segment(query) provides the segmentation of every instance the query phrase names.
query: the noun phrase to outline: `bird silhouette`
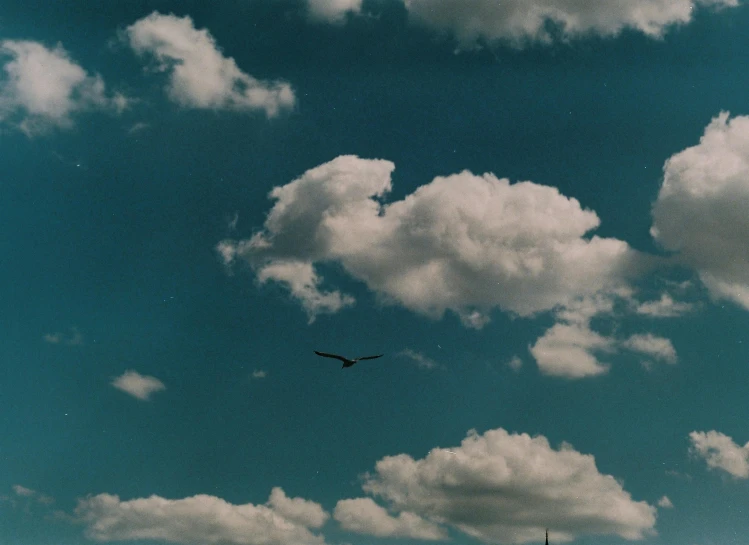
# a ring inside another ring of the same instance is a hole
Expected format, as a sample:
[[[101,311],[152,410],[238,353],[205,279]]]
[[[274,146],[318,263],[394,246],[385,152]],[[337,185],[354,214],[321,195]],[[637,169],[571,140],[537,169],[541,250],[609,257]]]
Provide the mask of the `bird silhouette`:
[[[342,368],[350,367],[357,363],[358,361],[362,360],[366,360],[375,359],[383,356],[384,354],[374,356],[370,356],[360,357],[354,359],[350,359],[339,355],[327,353],[317,351],[313,351],[319,356],[337,359],[343,362]]]

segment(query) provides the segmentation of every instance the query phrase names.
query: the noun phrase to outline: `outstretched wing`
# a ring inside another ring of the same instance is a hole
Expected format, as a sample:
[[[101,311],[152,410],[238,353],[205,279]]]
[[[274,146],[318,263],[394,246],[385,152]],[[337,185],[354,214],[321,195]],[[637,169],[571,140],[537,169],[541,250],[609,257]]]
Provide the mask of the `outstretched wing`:
[[[337,359],[343,362],[349,361],[345,358],[341,356],[317,351],[313,351],[318,355],[324,357],[332,358]]]
[[[379,358],[383,356],[385,354],[379,354],[381,355],[362,357],[356,359],[358,360],[367,360]]]

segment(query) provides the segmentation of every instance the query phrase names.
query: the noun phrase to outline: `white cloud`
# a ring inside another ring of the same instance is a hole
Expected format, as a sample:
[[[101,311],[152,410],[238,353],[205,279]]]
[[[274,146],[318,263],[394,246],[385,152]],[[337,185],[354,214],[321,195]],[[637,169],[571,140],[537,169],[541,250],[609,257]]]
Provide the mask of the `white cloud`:
[[[664,180],[653,209],[653,226],[650,233],[666,249],[677,252],[676,259],[685,265],[694,268],[714,299],[728,299],[749,310],[749,182],[749,117],[742,116],[729,119],[729,113],[720,113],[707,127],[698,145],[686,149],[670,157],[664,166]]]
[[[268,117],[273,117],[282,109],[291,108],[296,101],[290,84],[282,81],[267,82],[261,81],[240,70],[233,58],[224,57],[210,33],[206,29],[197,30],[189,16],[180,17],[155,13],[137,21],[126,29],[125,33],[131,47],[138,55],[152,55],[157,61],[157,70],[171,74],[167,90],[170,99],[185,107],[235,110],[242,111],[263,110]]]
[[[299,545],[324,545],[324,538],[314,534],[309,529],[320,527],[328,516],[317,503],[298,498],[288,499],[280,488],[274,488],[268,505],[235,505],[215,496],[201,495],[175,500],[166,499],[155,495],[122,502],[117,495],[101,494],[79,500],[75,513],[78,520],[86,524],[86,536],[97,541],[156,540],[189,545],[197,543],[209,545],[285,545],[292,543]]]
[[[410,512],[428,521],[449,525],[484,542],[521,543],[537,541],[547,526],[555,530],[549,537],[555,541],[569,541],[583,535],[615,534],[626,539],[639,539],[652,532],[655,522],[655,508],[642,501],[634,501],[614,477],[599,473],[593,456],[581,454],[565,443],[556,451],[543,436],[531,437],[526,434],[510,434],[501,428],[480,435],[472,430],[459,447],[432,449],[424,459],[416,460],[406,454],[386,457],[377,462],[375,472],[366,476],[364,490],[383,499],[393,512]]]
[[[478,176],[468,172],[436,178],[399,201],[384,205],[379,202],[391,189],[392,162],[342,156],[308,171],[290,183],[272,190],[270,197],[276,201],[268,215],[264,230],[247,240],[224,240],[216,247],[228,267],[240,257],[251,265],[262,282],[272,279],[284,283],[312,317],[319,312],[334,312],[354,302],[352,297],[335,292],[322,293],[314,264],[338,262],[351,277],[361,281],[388,303],[398,303],[414,311],[439,319],[447,309],[456,312],[468,327],[482,327],[494,307],[525,316],[566,304],[579,296],[617,288],[642,269],[646,260],[621,240],[586,235],[601,223],[594,212],[583,209],[577,200],[561,195],[557,189],[528,182],[511,183],[492,174]]]
[[[663,293],[660,299],[655,301],[649,301],[639,304],[636,309],[636,313],[656,318],[663,318],[680,316],[693,310],[694,305],[684,302],[677,302],[667,293]]]
[[[338,500],[334,513],[334,517],[345,530],[378,537],[393,537],[432,540],[441,540],[447,538],[447,533],[445,529],[410,512],[402,512],[395,516],[390,515],[387,510],[377,504],[370,498]]]
[[[529,350],[544,374],[568,378],[580,378],[599,375],[608,372],[609,366],[599,361],[596,352],[612,352],[614,345],[614,341],[591,330],[588,324],[565,324],[557,323],[544,333]]]
[[[529,350],[536,361],[540,370],[543,374],[573,379],[596,376],[608,372],[609,365],[600,361],[599,356],[603,353],[612,354],[616,349],[616,340],[612,337],[607,337],[591,330],[590,321],[596,315],[612,312],[614,292],[607,295],[597,294],[593,296],[580,298],[557,310],[556,316],[559,321],[542,335]],[[629,294],[628,289],[623,292]]]
[[[624,350],[634,351],[674,365],[677,360],[676,352],[670,340],[647,333],[633,335],[626,339],[619,338],[615,335],[604,335],[591,329],[591,319],[597,316],[614,314],[615,300],[625,301],[631,307],[632,290],[627,287],[607,293],[584,297],[558,309],[555,314],[558,321],[528,348],[538,364],[540,371],[544,374],[572,379],[596,376],[608,372],[610,366],[599,359],[602,355],[611,356]]]
[[[664,495],[664,496],[659,499],[657,503],[658,507],[670,509],[674,507],[673,503],[671,501],[668,497]]]
[[[346,13],[361,13],[362,0],[308,0],[308,14],[311,19],[331,23],[339,23],[345,20]]]
[[[479,41],[506,41],[518,47],[531,42],[550,43],[554,38],[548,29],[548,23],[554,23],[564,40],[584,35],[615,36],[625,29],[633,29],[655,38],[661,37],[669,26],[676,24],[685,24],[691,21],[695,6],[734,7],[739,5],[739,0],[580,0],[404,0],[410,18],[426,26],[452,33],[463,47],[473,47]]]
[[[292,296],[301,302],[308,316],[309,323],[313,323],[317,315],[327,313],[334,313],[354,303],[354,298],[348,295],[343,295],[337,290],[326,292],[319,289],[321,280],[315,272],[312,264],[307,262],[290,260],[286,261],[279,260],[268,263],[258,268],[257,273],[258,282],[262,285],[270,280],[282,283],[288,286]]]
[[[148,400],[152,394],[165,389],[165,385],[161,381],[154,377],[141,375],[134,370],[128,370],[122,375],[114,379],[111,383],[114,387],[129,394],[134,397],[141,400]]]
[[[622,342],[622,346],[630,350],[647,355],[670,364],[675,364],[677,361],[677,354],[670,340],[662,337],[658,337],[652,334],[648,333],[646,334],[636,334],[631,336]]]
[[[256,379],[260,379],[268,377],[267,376],[267,372],[263,370],[256,370],[258,369],[252,371],[252,378]]]
[[[411,359],[419,368],[431,370],[437,368],[438,364],[433,360],[422,354],[411,349],[405,349],[400,352],[397,355]]]
[[[119,111],[127,106],[127,99],[121,95],[107,96],[103,79],[98,75],[90,75],[79,65],[74,62],[59,43],[53,50],[38,42],[29,41],[3,40],[0,44],[0,57],[11,57],[3,66],[5,77],[0,83],[0,121],[15,123],[29,136],[43,132],[53,127],[70,128],[73,124],[71,115],[78,112],[97,109]]]
[[[706,432],[692,431],[689,436],[691,443],[690,450],[692,454],[705,460],[709,469],[718,469],[726,472],[736,478],[749,479],[749,442],[742,447],[734,442],[731,437],[713,430]]]

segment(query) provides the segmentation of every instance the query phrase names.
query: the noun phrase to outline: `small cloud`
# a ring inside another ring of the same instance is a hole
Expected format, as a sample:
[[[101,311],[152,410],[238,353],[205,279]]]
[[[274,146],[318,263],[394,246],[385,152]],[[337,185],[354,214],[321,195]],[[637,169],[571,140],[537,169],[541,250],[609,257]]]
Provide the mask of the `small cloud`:
[[[623,342],[622,346],[630,350],[647,355],[670,364],[675,364],[677,361],[677,354],[670,340],[647,333],[648,334],[639,334],[633,335]]]
[[[738,445],[729,436],[714,430],[706,432],[693,431],[688,435],[691,443],[690,453],[696,457],[704,459],[709,469],[719,469],[738,479],[749,479],[749,443],[743,446]]]
[[[405,349],[397,354],[398,356],[405,357],[412,360],[419,368],[431,370],[437,368],[438,364],[432,359],[427,357],[420,353],[410,349]]]
[[[639,304],[636,309],[637,313],[655,318],[678,317],[693,310],[694,305],[690,303],[675,301],[668,293],[663,293],[658,301],[650,301]]]
[[[361,12],[362,0],[308,0],[308,15],[311,20],[319,22],[325,22],[335,24],[344,23],[347,13],[358,14]]]
[[[69,335],[61,332],[49,333],[42,336],[44,341],[51,344],[65,344],[71,346],[78,346],[83,345],[83,337],[79,330],[75,327],[71,327]]]
[[[679,479],[686,480],[686,481],[690,481],[694,478],[689,474],[687,473],[683,473],[676,470],[666,470],[666,475]]]
[[[521,368],[523,364],[523,362],[521,358],[516,355],[507,362],[506,365],[512,369],[513,371],[518,372]]]
[[[114,379],[111,383],[114,387],[138,399],[147,401],[154,392],[165,390],[165,386],[161,381],[154,377],[141,375],[133,370],[128,370],[122,375]]]
[[[235,212],[232,218],[228,223],[228,227],[229,231],[233,231],[236,229],[238,222],[239,216],[238,212]]]
[[[127,135],[131,135],[144,130],[149,127],[150,127],[150,124],[143,122],[137,122],[131,126],[127,131]]]
[[[668,497],[664,495],[664,496],[659,499],[657,503],[658,506],[662,508],[667,508],[669,509],[674,507],[673,503],[671,501]]]
[[[267,377],[267,372],[263,370],[254,370],[252,374],[252,378],[255,379],[262,379]]]
[[[17,496],[28,497],[34,496],[37,493],[32,489],[27,488],[21,485],[13,485],[13,490]]]

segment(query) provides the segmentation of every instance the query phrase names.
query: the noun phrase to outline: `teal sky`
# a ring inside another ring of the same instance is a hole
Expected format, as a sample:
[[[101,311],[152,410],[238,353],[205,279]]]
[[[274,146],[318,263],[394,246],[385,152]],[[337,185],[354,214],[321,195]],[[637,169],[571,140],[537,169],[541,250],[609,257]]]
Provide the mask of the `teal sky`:
[[[5,1],[0,12],[0,274],[0,542],[9,545],[161,544],[208,545],[542,544],[546,527],[552,542],[579,545],[717,545],[746,543],[749,532],[749,133],[748,6],[740,0],[280,0],[48,2]],[[313,350],[356,356],[385,354],[347,369]]]

